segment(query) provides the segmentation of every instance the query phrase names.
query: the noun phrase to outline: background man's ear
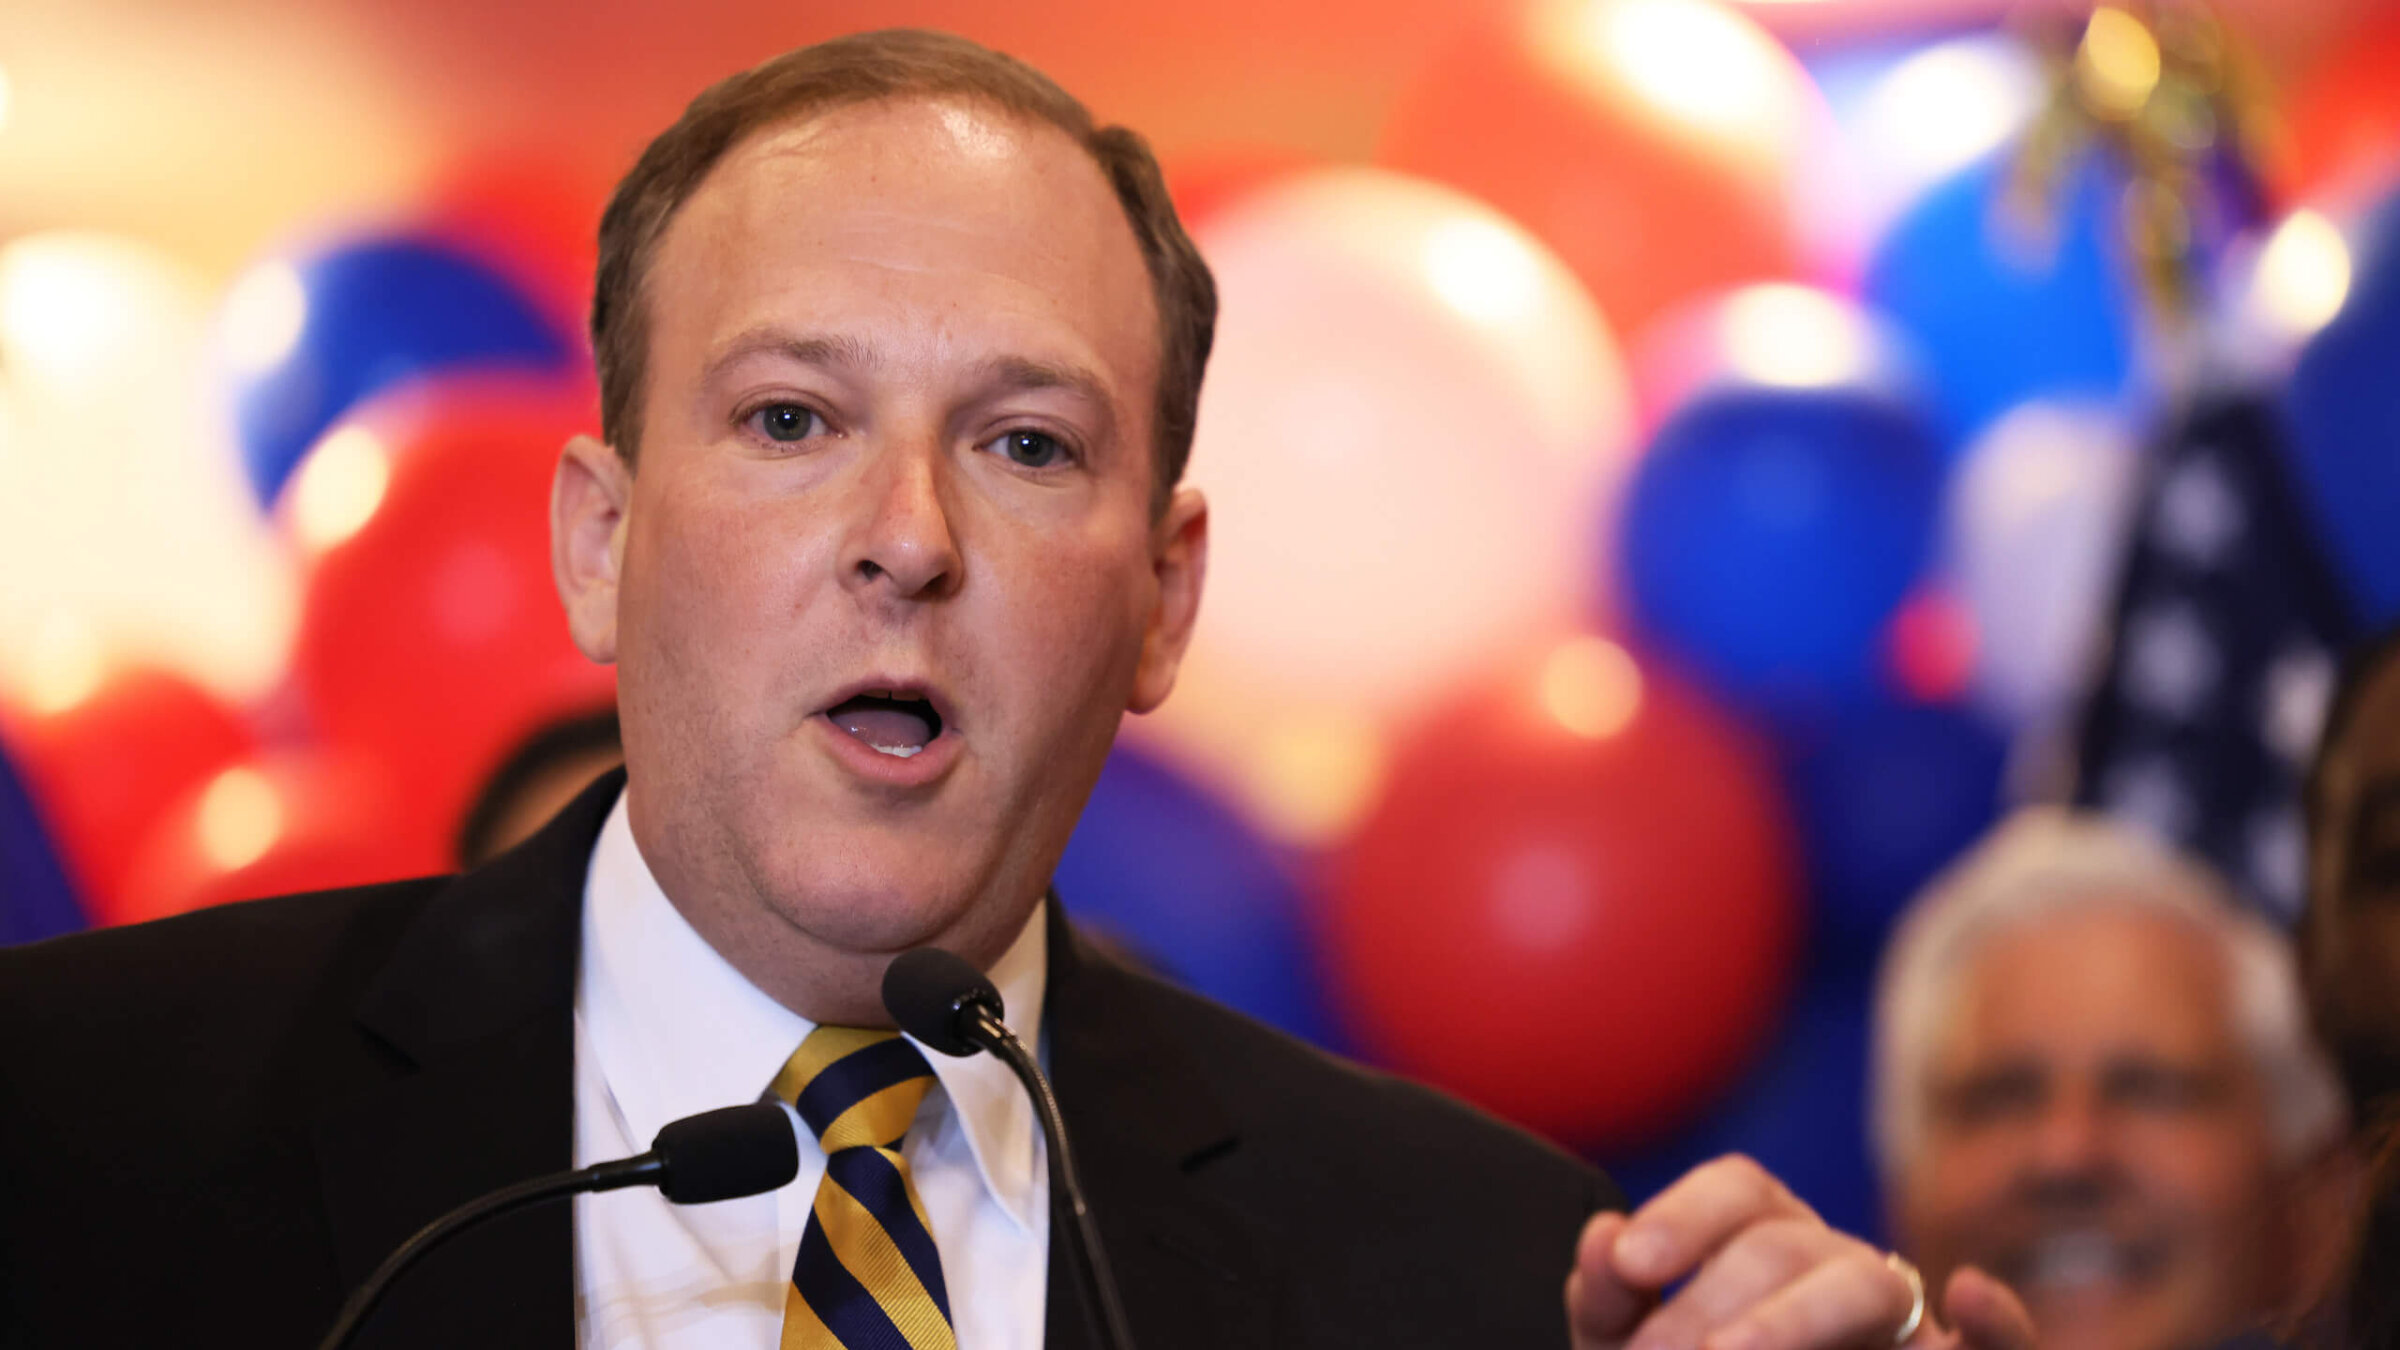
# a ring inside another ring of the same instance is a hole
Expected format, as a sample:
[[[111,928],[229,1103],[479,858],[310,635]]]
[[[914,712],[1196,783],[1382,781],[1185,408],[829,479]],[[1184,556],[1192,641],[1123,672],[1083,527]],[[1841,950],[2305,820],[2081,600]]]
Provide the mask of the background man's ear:
[[[1206,572],[1209,511],[1204,497],[1195,487],[1178,488],[1157,526],[1154,547],[1154,570],[1158,585],[1157,601],[1149,624],[1129,706],[1133,713],[1148,713],[1169,695],[1195,628]]]
[[[551,546],[554,580],[565,608],[573,641],[592,660],[605,663],[616,660],[617,596],[633,471],[616,451],[590,436],[576,436],[563,447],[554,477],[551,500]]]

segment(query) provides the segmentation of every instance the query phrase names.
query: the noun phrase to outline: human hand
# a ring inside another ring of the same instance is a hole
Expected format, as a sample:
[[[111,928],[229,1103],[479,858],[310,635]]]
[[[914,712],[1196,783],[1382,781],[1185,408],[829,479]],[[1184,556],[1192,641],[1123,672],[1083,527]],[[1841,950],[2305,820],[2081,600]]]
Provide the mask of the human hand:
[[[1862,1241],[1835,1231],[1753,1160],[1733,1155],[1695,1168],[1631,1215],[1598,1214],[1585,1226],[1565,1291],[1574,1350],[1894,1350],[2034,1350],[2035,1330],[2021,1302],[2005,1285],[1971,1268],[1958,1270],[1947,1283],[1942,1304],[1955,1326],[1944,1328],[1925,1310],[1904,1342],[1899,1338],[1924,1292],[1905,1267]],[[1662,1293],[1676,1281],[1686,1281],[1669,1299]]]

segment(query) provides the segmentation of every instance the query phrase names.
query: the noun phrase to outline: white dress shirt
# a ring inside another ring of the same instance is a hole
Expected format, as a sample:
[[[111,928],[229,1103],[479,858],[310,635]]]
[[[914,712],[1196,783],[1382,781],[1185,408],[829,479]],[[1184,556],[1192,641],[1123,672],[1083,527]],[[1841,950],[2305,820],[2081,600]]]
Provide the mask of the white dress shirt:
[[[587,878],[575,1020],[574,1162],[578,1166],[643,1152],[661,1125],[691,1113],[755,1100],[814,1025],[755,988],[694,931],[662,892],[636,845],[622,795],[596,841]],[[682,1208],[646,1186],[575,1199],[578,1343],[587,1350],[770,1350],[777,1345],[791,1271],[825,1164],[823,1150],[794,1113],[802,1163],[796,1180],[773,1194]],[[924,1099],[902,1147],[937,1244],[960,1350],[1037,1350],[1043,1340],[1048,1246],[1048,1185],[1042,1142],[1030,1103],[1007,1068],[986,1054],[962,1060],[926,1050],[939,1084]],[[1017,1035],[1034,1048],[1046,982],[1045,917],[1040,906],[992,972]]]

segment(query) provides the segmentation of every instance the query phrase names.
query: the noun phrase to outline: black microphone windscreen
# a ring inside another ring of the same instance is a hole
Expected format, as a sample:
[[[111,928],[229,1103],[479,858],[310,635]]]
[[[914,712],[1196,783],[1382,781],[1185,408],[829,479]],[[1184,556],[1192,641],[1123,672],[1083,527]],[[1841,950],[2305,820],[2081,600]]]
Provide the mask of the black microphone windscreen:
[[[955,1057],[975,1054],[980,1048],[962,1034],[960,1012],[967,1005],[981,1004],[997,1021],[1004,1013],[1001,997],[988,978],[963,958],[940,948],[921,948],[901,954],[887,968],[881,989],[884,1006],[899,1028],[928,1047]]]
[[[665,1168],[658,1187],[669,1200],[679,1204],[697,1204],[742,1197],[780,1188],[794,1179],[799,1168],[799,1154],[791,1118],[780,1103],[769,1101],[712,1110],[670,1122],[659,1131],[651,1148]]]

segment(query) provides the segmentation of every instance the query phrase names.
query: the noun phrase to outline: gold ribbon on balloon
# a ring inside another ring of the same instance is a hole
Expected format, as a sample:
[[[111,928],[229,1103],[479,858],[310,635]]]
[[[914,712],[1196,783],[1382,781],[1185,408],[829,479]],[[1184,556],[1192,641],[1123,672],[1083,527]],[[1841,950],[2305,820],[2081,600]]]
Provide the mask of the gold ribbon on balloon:
[[[2263,117],[2255,79],[2214,13],[2198,0],[2101,4],[2070,40],[2051,44],[2052,94],[2018,147],[2001,207],[2013,223],[2039,241],[2056,239],[2057,201],[2085,152],[2096,149],[2108,153],[2124,173],[2117,223],[2151,309],[2168,329],[2180,331],[2197,310],[2202,241],[2233,227],[2219,173],[2227,164],[2253,181]]]

